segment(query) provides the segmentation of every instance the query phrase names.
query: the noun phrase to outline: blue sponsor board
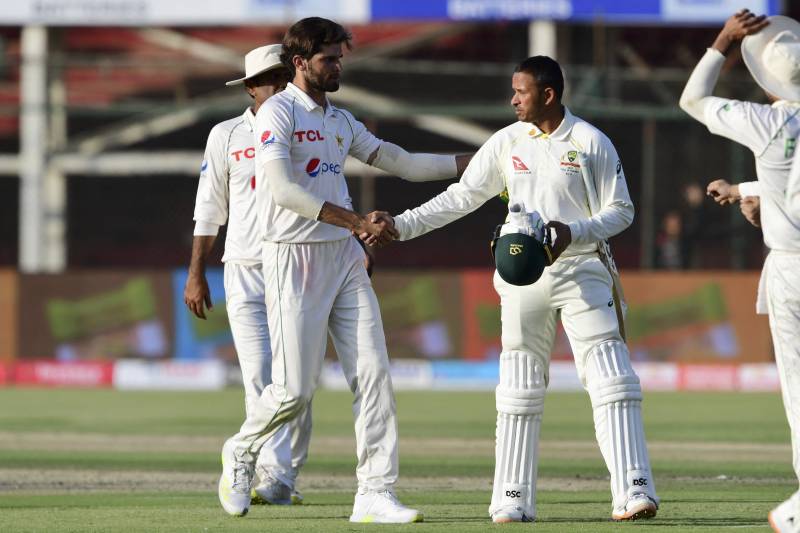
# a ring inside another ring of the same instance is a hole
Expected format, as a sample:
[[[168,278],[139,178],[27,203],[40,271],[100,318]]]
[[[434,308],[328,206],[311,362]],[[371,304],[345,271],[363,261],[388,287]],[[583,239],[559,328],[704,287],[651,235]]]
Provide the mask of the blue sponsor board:
[[[390,0],[372,0],[371,17],[372,21],[389,20],[417,20],[421,19],[438,20],[531,20],[536,19],[582,21],[601,19],[609,22],[628,23],[716,23],[724,21],[733,13],[744,7],[754,12],[775,15],[781,13],[781,0],[408,0],[401,2]]]
[[[451,389],[479,389],[490,390],[495,388],[499,381],[499,362],[495,360],[482,362],[468,362],[456,360],[430,362],[432,368],[434,388]]]
[[[183,292],[188,273],[186,269],[173,270],[172,278],[174,305],[175,345],[175,358],[181,360],[225,359],[230,360],[236,358],[226,312],[223,273],[223,268],[208,268],[206,274],[214,310],[206,311],[207,320],[202,320],[194,316],[185,304]]]

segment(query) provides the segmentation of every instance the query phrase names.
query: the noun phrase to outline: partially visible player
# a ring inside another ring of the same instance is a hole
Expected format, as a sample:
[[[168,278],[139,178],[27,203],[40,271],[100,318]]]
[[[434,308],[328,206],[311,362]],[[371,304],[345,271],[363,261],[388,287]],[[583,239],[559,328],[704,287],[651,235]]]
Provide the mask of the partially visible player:
[[[244,383],[246,412],[252,410],[265,386],[271,382],[271,354],[264,296],[264,283],[261,265],[261,241],[256,214],[256,207],[253,128],[257,111],[266,100],[284,89],[289,79],[289,70],[280,62],[281,44],[274,44],[254,49],[245,56],[245,76],[225,84],[231,86],[244,85],[253,102],[240,116],[217,124],[210,132],[201,171],[194,214],[195,226],[191,262],[184,292],[185,303],[198,318],[205,319],[206,308],[213,308],[205,273],[207,259],[216,239],[220,226],[227,223],[227,233],[223,258],[226,307]],[[298,471],[306,461],[311,430],[311,416],[309,408],[297,420],[274,435],[259,454],[256,470],[259,480],[252,496],[257,503],[288,504],[302,499],[294,488]]]
[[[793,162],[789,180],[787,187],[786,195],[787,209],[795,219],[800,220],[800,151],[796,151]]]
[[[510,205],[522,206],[525,211],[538,213],[554,236],[551,264],[534,284],[514,286],[495,273],[494,286],[501,299],[502,349],[500,356],[500,382],[496,391],[497,417],[495,479],[489,512],[494,523],[533,521],[536,515],[536,488],[539,434],[557,320],[561,320],[570,341],[578,374],[591,399],[597,441],[611,477],[612,520],[632,520],[656,516],[658,504],[645,440],[641,412],[642,391],[625,343],[620,292],[614,281],[616,272],[605,240],[628,228],[633,219],[634,211],[618,154],[608,137],[587,122],[573,115],[561,102],[564,85],[563,74],[557,61],[543,55],[526,59],[515,68],[511,83],[517,122],[496,132],[477,152],[460,181],[426,203],[393,218],[400,240],[412,239],[463,217],[506,189]]]
[[[781,16],[769,17],[757,16],[745,9],[730,17],[691,75],[680,99],[680,106],[690,115],[707,126],[710,132],[726,137],[750,148],[755,157],[760,203],[760,221],[766,246],[770,249],[762,272],[757,303],[757,312],[768,315],[785,408],[791,431],[794,470],[800,481],[800,219],[787,211],[787,186],[800,130],[800,25],[796,20]],[[740,41],[743,59],[754,79],[766,92],[771,105],[713,97],[712,93],[729,50]],[[769,519],[773,529],[780,532],[797,531],[800,524],[800,490],[770,512]]]
[[[377,138],[349,112],[331,104],[326,94],[338,90],[342,67],[343,47],[350,47],[351,35],[338,23],[313,16],[291,25],[284,38],[283,62],[294,70],[293,80],[284,91],[266,102],[256,115],[256,182],[259,222],[263,237],[263,263],[267,309],[273,355],[273,377],[238,432],[225,443],[218,495],[227,513],[241,516],[249,511],[249,474],[263,444],[310,403],[319,380],[328,334],[332,339],[354,401],[358,488],[350,518],[351,522],[402,523],[422,521],[422,514],[401,504],[393,492],[399,469],[396,411],[380,309],[363,263],[364,252],[351,235],[365,232],[384,243],[395,237],[392,229],[352,210],[343,167],[348,155],[409,180],[453,179],[470,158],[449,155],[411,154],[400,147]]]

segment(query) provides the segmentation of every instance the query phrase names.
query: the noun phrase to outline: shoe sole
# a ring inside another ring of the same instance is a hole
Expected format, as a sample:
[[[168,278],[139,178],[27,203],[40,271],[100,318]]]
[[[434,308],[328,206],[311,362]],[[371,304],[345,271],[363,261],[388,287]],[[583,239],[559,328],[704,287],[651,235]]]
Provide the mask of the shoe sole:
[[[349,520],[352,523],[371,523],[394,524],[415,523],[419,523],[424,522],[424,517],[422,513],[418,513],[413,520],[400,522],[401,521],[382,521],[374,516],[372,515],[368,515],[359,519],[355,519],[351,516]]]
[[[257,495],[251,495],[251,505],[267,505],[284,506],[288,506],[295,505],[294,500],[269,501]]]
[[[523,514],[523,517],[519,520],[509,517],[493,517],[492,522],[496,524],[519,523],[527,523],[534,522],[534,519],[529,518]]]
[[[625,521],[633,521],[643,519],[649,519],[655,517],[657,513],[657,508],[652,503],[642,508],[620,516],[616,516],[612,515],[612,520],[620,522]]]

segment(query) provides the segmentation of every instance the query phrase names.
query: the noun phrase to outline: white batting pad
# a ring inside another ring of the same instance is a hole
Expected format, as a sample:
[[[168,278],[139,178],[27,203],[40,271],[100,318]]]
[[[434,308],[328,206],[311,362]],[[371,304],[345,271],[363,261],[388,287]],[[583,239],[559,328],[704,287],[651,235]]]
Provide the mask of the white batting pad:
[[[492,502],[489,510],[490,514],[503,507],[520,507],[529,519],[535,518],[535,490],[537,467],[539,433],[545,393],[544,363],[541,359],[521,351],[502,352],[500,359],[500,382],[496,390],[496,405],[498,413],[496,435],[496,466]]]
[[[642,395],[639,380],[631,366],[626,345],[619,341],[608,341],[594,347],[587,358],[586,381],[592,403],[597,440],[610,474],[614,509],[624,509],[627,499],[636,494],[645,494],[657,502],[644,433],[641,412]]]

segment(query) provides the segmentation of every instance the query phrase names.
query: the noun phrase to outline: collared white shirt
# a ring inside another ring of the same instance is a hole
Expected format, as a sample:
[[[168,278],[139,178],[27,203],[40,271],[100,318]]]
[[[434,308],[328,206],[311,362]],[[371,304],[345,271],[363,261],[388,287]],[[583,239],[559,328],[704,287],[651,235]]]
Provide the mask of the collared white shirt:
[[[595,252],[598,242],[617,234],[631,224],[634,211],[619,158],[611,141],[599,130],[587,122],[575,116],[565,107],[565,116],[558,128],[548,136],[531,123],[517,122],[495,133],[476,153],[459,182],[428,202],[394,218],[401,239],[407,240],[442,226],[476,209],[490,198],[508,188],[509,204],[523,204],[527,211],[537,211],[545,223],[554,220],[569,224],[573,240],[563,256]],[[595,189],[594,193],[588,191],[582,172],[587,172]],[[597,212],[591,214],[589,194],[594,194]],[[488,229],[498,221],[488,221]]]
[[[715,97],[703,99],[705,123],[710,132],[726,137],[748,147],[754,153],[759,186],[761,224],[766,246],[773,250],[800,252],[800,220],[789,215],[786,206],[786,189],[798,137],[800,133],[800,105],[779,101],[771,105],[746,102]]]
[[[259,224],[266,241],[298,243],[335,241],[349,237],[351,232],[343,228],[309,219],[277,205],[273,200],[265,183],[263,163],[277,159],[289,159],[292,172],[291,179],[315,197],[333,204],[349,208],[352,204],[343,172],[345,159],[349,154],[365,163],[381,142],[347,111],[338,108],[327,102],[325,107],[319,105],[297,86],[289,82],[287,89],[271,98],[261,106],[256,116],[255,138],[256,148],[256,175]]]
[[[202,164],[194,212],[194,220],[211,223],[220,226],[228,223],[224,254],[222,260],[251,266],[261,263],[261,238],[257,220],[255,186],[253,130],[255,117],[249,106],[242,115],[215,125],[209,135]]]

